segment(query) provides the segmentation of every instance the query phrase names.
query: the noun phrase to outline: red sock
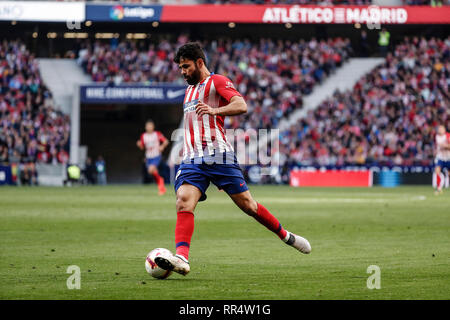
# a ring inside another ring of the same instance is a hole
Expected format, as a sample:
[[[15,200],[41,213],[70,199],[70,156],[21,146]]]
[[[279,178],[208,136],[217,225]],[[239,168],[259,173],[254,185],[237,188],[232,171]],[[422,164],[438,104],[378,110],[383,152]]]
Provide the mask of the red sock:
[[[177,218],[175,232],[175,237],[176,253],[181,255],[188,259],[190,245],[191,239],[194,229],[194,214],[189,211],[178,211],[177,214]]]
[[[154,179],[155,177],[155,181],[160,189],[163,187],[164,187],[164,179],[159,175],[158,171],[154,171],[153,174]]]
[[[259,222],[262,224],[271,231],[277,234],[280,239],[284,239],[287,235],[287,231],[283,228],[277,218],[274,217],[265,207],[258,203],[257,206],[257,215],[253,217]]]
[[[442,172],[438,175],[437,176],[437,190],[442,190],[445,182],[445,177],[443,173]]]
[[[436,177],[436,189],[440,190],[439,189],[441,180],[440,174],[437,174]]]

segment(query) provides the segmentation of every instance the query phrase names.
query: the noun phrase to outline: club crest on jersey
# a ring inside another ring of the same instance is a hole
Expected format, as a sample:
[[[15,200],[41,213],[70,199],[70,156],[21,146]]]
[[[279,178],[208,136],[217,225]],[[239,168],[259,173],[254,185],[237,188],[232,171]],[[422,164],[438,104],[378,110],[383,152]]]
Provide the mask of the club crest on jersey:
[[[198,99],[196,99],[185,103],[183,106],[184,113],[194,112],[195,110],[195,108],[198,103]]]
[[[199,83],[198,90],[199,94],[202,94],[203,90],[204,92],[205,87],[205,83],[201,83],[200,85]]]

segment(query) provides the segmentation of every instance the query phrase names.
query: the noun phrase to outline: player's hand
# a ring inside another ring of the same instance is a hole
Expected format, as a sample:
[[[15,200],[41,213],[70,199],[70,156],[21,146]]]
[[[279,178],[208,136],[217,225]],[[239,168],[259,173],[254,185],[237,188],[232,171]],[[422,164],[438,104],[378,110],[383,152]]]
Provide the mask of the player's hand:
[[[202,117],[204,114],[208,114],[213,116],[216,114],[216,110],[208,105],[201,101],[197,104],[196,109],[196,114],[200,117]]]

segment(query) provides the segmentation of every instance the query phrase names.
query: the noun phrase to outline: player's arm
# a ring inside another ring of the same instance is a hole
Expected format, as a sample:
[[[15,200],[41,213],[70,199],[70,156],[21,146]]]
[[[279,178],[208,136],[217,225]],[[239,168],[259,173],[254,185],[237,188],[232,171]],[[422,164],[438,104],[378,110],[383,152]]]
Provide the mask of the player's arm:
[[[160,143],[159,150],[161,154],[165,148],[169,145],[169,141],[168,140],[162,133],[158,131],[157,133]]]
[[[168,146],[169,142],[170,141],[166,140],[160,145],[160,152],[162,153],[164,149]]]
[[[437,141],[439,140],[435,139],[437,140],[436,143],[437,148],[443,150],[450,150],[450,144],[445,140]]]
[[[447,139],[442,143],[442,147],[446,150],[450,150],[450,143]]]
[[[197,104],[196,108],[196,112],[198,116],[203,116],[201,115],[208,114],[214,116],[216,115],[221,116],[233,116],[242,114],[247,112],[247,105],[243,97],[235,95],[231,98],[229,104],[222,107],[217,108],[213,108],[201,101]]]
[[[196,112],[198,116],[203,116],[201,115],[207,114],[215,116],[233,116],[242,114],[247,112],[247,105],[244,99],[240,93],[236,90],[232,82],[226,77],[219,75],[213,75],[213,82],[217,92],[228,104],[224,106],[216,108],[213,108],[201,101],[196,107]]]
[[[136,143],[137,147],[142,150],[144,150],[143,136],[142,134],[140,138]]]
[[[169,142],[167,139],[165,140],[160,145],[160,152],[162,153],[164,149],[168,146]]]

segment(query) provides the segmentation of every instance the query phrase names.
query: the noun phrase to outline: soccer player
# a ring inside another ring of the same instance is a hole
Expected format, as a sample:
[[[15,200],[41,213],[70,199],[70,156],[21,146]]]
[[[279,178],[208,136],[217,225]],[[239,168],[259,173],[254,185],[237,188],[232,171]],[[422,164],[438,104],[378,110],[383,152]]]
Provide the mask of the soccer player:
[[[445,183],[445,177],[442,171],[445,169],[450,170],[450,133],[447,133],[445,127],[441,124],[438,128],[435,140],[436,142],[435,172],[436,182],[436,189],[435,194],[441,194]]]
[[[155,130],[155,126],[153,120],[148,119],[145,125],[145,131],[137,142],[137,146],[142,150],[145,150],[146,161],[146,165],[148,173],[153,176],[158,186],[160,196],[166,193],[166,190],[164,182],[164,178],[159,175],[157,168],[161,160],[161,154],[166,147],[167,147],[169,143],[168,141],[161,132]]]
[[[183,160],[176,174],[175,184],[177,217],[175,231],[175,240],[176,254],[164,254],[155,258],[155,263],[163,269],[173,271],[185,275],[191,270],[188,262],[191,239],[194,229],[194,211],[198,202],[206,199],[206,190],[211,182],[226,192],[239,208],[274,233],[285,243],[306,254],[311,252],[311,246],[306,239],[284,229],[278,220],[261,204],[254,200],[246,184],[232,147],[226,137],[224,127],[224,117],[229,116],[235,116],[247,112],[247,105],[241,94],[237,91],[230,80],[224,76],[212,73],[207,69],[205,55],[199,44],[195,43],[188,43],[179,48],[174,58],[174,62],[178,64],[182,75],[189,85],[186,90],[183,107],[184,111],[184,135]]]

